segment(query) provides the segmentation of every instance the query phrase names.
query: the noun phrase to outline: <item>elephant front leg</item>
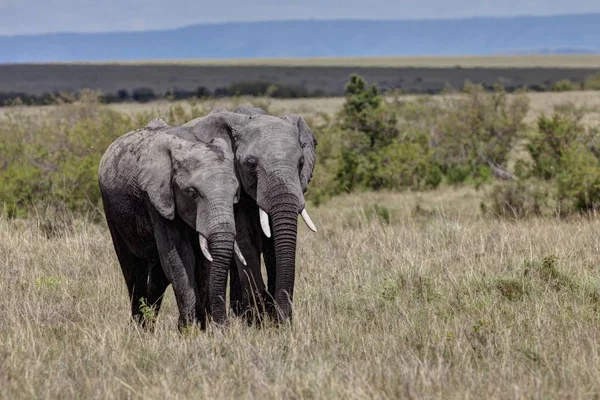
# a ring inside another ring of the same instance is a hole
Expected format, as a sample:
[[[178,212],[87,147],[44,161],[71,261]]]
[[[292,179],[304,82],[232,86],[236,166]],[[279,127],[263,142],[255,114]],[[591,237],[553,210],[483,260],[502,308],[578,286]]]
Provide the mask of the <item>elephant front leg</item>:
[[[264,299],[265,287],[261,271],[260,248],[260,237],[258,227],[253,225],[258,225],[258,210],[243,198],[235,208],[236,224],[236,239],[247,262],[246,267],[236,258],[232,259],[230,271],[230,305],[234,313],[239,316],[246,315],[249,323],[253,323],[264,311]],[[256,224],[252,224],[252,220],[256,220]]]
[[[179,223],[164,220],[153,209],[150,213],[153,223],[156,242],[163,270],[168,280],[172,284],[180,316],[179,315],[178,327],[180,331],[196,322],[197,310],[197,301],[200,297],[195,277],[195,258],[192,247],[186,234],[186,227]]]
[[[196,313],[197,299],[200,297],[193,276],[193,271],[190,271],[190,268],[186,268],[183,255],[176,248],[172,248],[166,255],[165,259],[166,271],[172,283],[180,316],[179,315],[178,327],[180,330],[194,323],[196,319]]]
[[[235,259],[232,259],[230,266],[230,307],[235,316],[241,316],[244,311],[244,297],[243,290],[237,263]]]
[[[260,252],[252,243],[248,243],[248,238],[239,238],[238,243],[247,263],[246,267],[237,259],[232,260],[231,270],[230,291],[230,302],[233,312],[239,316],[246,316],[248,323],[251,324],[257,320],[264,311],[264,294],[265,288],[260,269],[261,265],[260,258]]]

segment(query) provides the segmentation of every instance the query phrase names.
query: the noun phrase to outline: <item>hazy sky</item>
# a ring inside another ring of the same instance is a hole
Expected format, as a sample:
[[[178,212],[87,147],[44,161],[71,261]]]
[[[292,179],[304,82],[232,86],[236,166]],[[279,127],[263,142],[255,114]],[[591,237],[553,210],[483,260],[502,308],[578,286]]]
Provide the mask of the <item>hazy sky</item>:
[[[55,32],[90,32],[159,29],[179,27],[196,23],[255,20],[326,18],[412,19],[419,18],[448,18],[478,16],[543,15],[570,13],[600,12],[600,0],[594,0],[336,0],[301,0],[297,1],[275,0],[214,0],[210,1],[188,0],[0,0],[0,35]]]

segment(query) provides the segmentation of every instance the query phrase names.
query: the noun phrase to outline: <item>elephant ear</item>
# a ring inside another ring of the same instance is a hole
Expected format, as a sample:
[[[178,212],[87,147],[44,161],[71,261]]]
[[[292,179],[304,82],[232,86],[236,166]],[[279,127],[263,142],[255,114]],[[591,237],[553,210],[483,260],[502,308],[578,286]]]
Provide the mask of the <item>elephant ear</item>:
[[[238,137],[239,132],[241,131],[244,125],[248,123],[251,117],[245,115],[232,112],[223,109],[217,108],[210,112],[206,117],[200,118],[192,124],[188,123],[187,127],[197,140],[207,143],[216,138],[222,138],[227,144],[229,149],[233,151],[233,146]]]
[[[146,192],[151,203],[162,216],[169,220],[173,220],[175,211],[174,196],[171,183],[172,177],[172,168],[171,153],[169,147],[163,143],[160,145],[149,147],[141,156],[139,162],[139,167],[138,182],[142,190]]]
[[[233,157],[233,153],[231,149],[230,145],[224,138],[220,137],[216,137],[209,142],[208,145],[209,148],[214,147],[212,148],[217,149],[218,152],[222,154],[225,159],[231,160]]]
[[[312,178],[316,159],[315,151],[317,143],[317,141],[312,131],[302,116],[295,114],[291,114],[283,117],[283,119],[287,121],[293,125],[297,126],[299,133],[299,141],[303,150],[304,158],[305,159],[303,168],[300,175],[303,192],[306,193],[308,185]]]

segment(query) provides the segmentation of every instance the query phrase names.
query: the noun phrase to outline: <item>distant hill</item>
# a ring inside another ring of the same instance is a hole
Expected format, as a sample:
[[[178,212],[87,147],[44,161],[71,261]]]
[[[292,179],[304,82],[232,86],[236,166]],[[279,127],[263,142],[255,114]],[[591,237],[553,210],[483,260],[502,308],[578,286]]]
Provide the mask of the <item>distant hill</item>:
[[[63,33],[36,35],[0,36],[0,63],[94,61],[125,60],[263,58],[296,57],[336,57],[446,55],[541,54],[600,53],[600,14],[536,17],[479,18],[436,20],[393,20],[380,21],[358,20],[319,20],[205,24],[189,26],[177,29],[157,31],[84,34],[80,33]]]

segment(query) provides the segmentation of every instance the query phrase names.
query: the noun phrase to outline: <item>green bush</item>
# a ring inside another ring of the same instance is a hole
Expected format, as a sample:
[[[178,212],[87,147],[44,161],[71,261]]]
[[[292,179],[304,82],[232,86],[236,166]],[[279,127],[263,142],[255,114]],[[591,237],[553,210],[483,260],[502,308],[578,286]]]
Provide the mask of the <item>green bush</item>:
[[[561,169],[557,176],[556,182],[559,199],[568,201],[569,207],[567,211],[571,208],[576,211],[594,211],[600,203],[600,161],[584,144],[577,143],[564,150],[561,159]]]
[[[162,111],[144,112],[131,115],[115,111],[101,104],[102,98],[97,92],[83,92],[78,102],[59,106],[37,114],[21,109],[9,110],[1,116],[0,137],[0,210],[10,217],[26,216],[35,210],[50,210],[72,214],[84,214],[96,219],[102,216],[98,178],[98,168],[101,157],[114,140],[127,132],[145,125],[152,119],[158,117],[165,119],[170,125],[178,125],[205,114],[211,109],[210,104],[199,105],[191,101],[187,107],[179,104]]]
[[[594,210],[600,200],[600,135],[597,129],[588,128],[580,121],[589,110],[568,104],[558,105],[551,114],[539,116],[536,126],[526,127],[523,121],[528,109],[528,100],[520,95],[508,95],[498,86],[493,93],[485,92],[483,86],[466,84],[462,92],[408,100],[400,96],[388,101],[380,93],[376,85],[370,85],[358,75],[352,75],[346,89],[346,101],[341,111],[333,116],[322,114],[306,118],[318,141],[315,171],[306,199],[318,205],[331,196],[346,192],[372,190],[429,190],[444,184],[471,184],[478,187],[498,176],[509,181],[493,183],[487,204],[496,216],[522,218],[531,215],[563,215]],[[127,114],[117,112],[101,104],[103,98],[94,92],[84,91],[75,100],[66,96],[66,103],[36,114],[17,108],[4,112],[0,126],[0,210],[12,217],[25,216],[35,209],[87,214],[97,218],[101,215],[97,170],[100,158],[110,143],[120,135],[144,125],[153,118],[162,117],[171,125],[178,125],[208,113],[214,104],[193,100],[186,104],[176,104],[165,110]],[[279,88],[270,86],[264,89],[273,95]],[[254,103],[267,110],[269,104]]]
[[[317,158],[324,157],[329,161],[326,172],[330,178],[334,176],[334,184],[328,179],[328,194],[358,190],[403,190],[408,189],[423,190],[437,187],[444,181],[451,184],[467,183],[479,186],[496,175],[512,176],[507,171],[509,155],[525,130],[524,118],[529,109],[528,99],[521,95],[508,97],[505,91],[496,86],[494,93],[487,93],[481,85],[466,84],[461,95],[447,94],[440,98],[423,98],[407,101],[398,96],[390,103],[384,100],[376,85],[370,85],[360,76],[352,75],[346,87],[346,100],[342,109],[335,119],[315,129],[321,141],[335,134],[337,144],[324,146],[326,154],[319,154]],[[334,175],[330,172],[334,165],[338,165]]]
[[[492,169],[506,170],[509,154],[525,130],[524,119],[529,109],[529,100],[520,94],[509,99],[505,91],[499,90],[491,94],[486,92],[482,86],[466,84],[463,96],[448,96],[439,110],[439,115],[431,129],[430,140],[434,159],[440,166],[449,179],[449,183],[458,183],[466,181],[481,182],[490,179]]]
[[[600,202],[600,153],[597,146],[600,136],[597,130],[586,127],[580,122],[586,110],[567,103],[556,107],[550,116],[542,115],[538,118],[537,129],[529,135],[526,148],[532,162],[528,165],[524,163],[519,164],[516,173],[518,180],[497,186],[491,195],[492,207],[497,214],[521,217],[533,214],[538,215],[549,214],[565,216],[578,212],[587,212],[596,209]]]
[[[600,90],[600,72],[598,72],[587,77],[585,80],[583,85],[585,90]]]
[[[367,86],[367,82],[360,76],[352,74],[349,82],[346,86],[346,100],[340,113],[341,125],[343,129],[350,131],[359,133],[366,138],[366,143],[360,151],[364,153],[372,149],[389,144],[399,133],[396,126],[397,119],[395,114],[391,108],[386,105],[376,85]]]
[[[538,118],[537,125],[537,130],[530,135],[527,149],[533,160],[533,169],[531,173],[534,177],[546,180],[553,179],[559,171],[562,166],[562,157],[565,151],[571,148],[576,142],[583,143],[587,141],[587,133],[585,127],[580,123],[581,115],[576,108],[568,108],[570,109],[557,110],[549,117],[543,114]]]
[[[550,201],[555,196],[552,192],[552,187],[544,182],[533,179],[516,180],[505,182],[496,182],[492,187],[488,197],[491,201],[491,210],[495,216],[513,219],[519,219],[531,216],[541,216],[553,211]]]
[[[436,164],[432,163],[427,150],[418,144],[394,140],[392,143],[366,155],[362,155],[350,149],[343,149],[340,166],[337,177],[338,181],[344,185],[343,189],[349,191],[356,189],[363,190],[375,190],[386,189],[393,190],[416,189],[429,189],[437,187],[442,179],[442,174]]]
[[[357,75],[352,75],[346,89],[346,101],[339,116],[339,127],[345,134],[341,137],[343,146],[339,153],[339,159],[336,177],[338,189],[342,191],[390,189],[394,190],[432,188],[437,186],[441,181],[441,171],[432,163],[427,140],[421,135],[412,132],[405,134],[400,133],[396,109],[385,102],[376,85],[368,86],[365,80]]]
[[[559,81],[555,82],[552,88],[552,91],[557,92],[571,91],[575,89],[573,82],[567,79],[564,79]]]
[[[0,136],[0,148],[9,155],[6,168],[0,170],[0,195],[10,216],[25,216],[33,206],[50,205],[66,211],[86,212],[98,210],[100,196],[97,181],[97,170],[100,158],[107,147],[118,136],[133,128],[132,121],[129,117],[94,104],[85,103],[78,105],[66,105],[39,121],[16,115],[9,115],[7,123],[2,125]]]

